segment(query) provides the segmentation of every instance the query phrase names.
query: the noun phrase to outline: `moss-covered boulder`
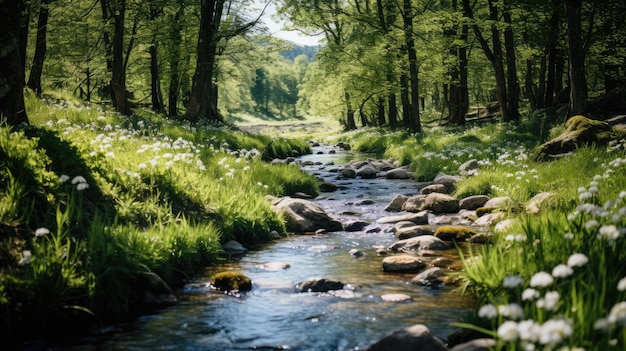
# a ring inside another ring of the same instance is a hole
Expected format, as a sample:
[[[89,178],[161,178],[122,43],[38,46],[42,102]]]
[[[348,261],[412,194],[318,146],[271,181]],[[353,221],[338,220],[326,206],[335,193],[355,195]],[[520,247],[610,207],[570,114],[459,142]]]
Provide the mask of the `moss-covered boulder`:
[[[240,273],[236,272],[221,272],[214,275],[211,281],[211,286],[216,289],[222,291],[250,291],[252,288],[252,282],[250,278]]]
[[[569,118],[565,123],[565,129],[563,133],[554,139],[547,142],[541,145],[535,150],[534,157],[536,160],[543,161],[552,159],[572,152],[581,147],[592,145],[606,145],[610,141],[623,137],[623,133],[615,129],[605,122],[591,119],[580,115]]]
[[[465,241],[473,236],[477,234],[477,232],[469,227],[459,226],[440,226],[435,232],[434,236],[442,240],[447,241]]]

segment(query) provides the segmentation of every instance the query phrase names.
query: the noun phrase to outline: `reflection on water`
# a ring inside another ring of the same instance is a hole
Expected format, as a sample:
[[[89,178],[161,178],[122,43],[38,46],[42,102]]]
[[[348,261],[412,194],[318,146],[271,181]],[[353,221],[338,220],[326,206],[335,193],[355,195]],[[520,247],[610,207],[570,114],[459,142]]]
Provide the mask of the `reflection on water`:
[[[129,327],[113,336],[98,349],[104,350],[308,350],[350,350],[361,349],[392,330],[419,323],[427,325],[435,335],[444,337],[454,330],[449,324],[458,320],[474,302],[468,297],[463,297],[451,287],[433,290],[408,283],[414,274],[392,274],[382,272],[382,257],[376,256],[376,248],[388,246],[395,241],[393,234],[381,227],[379,232],[336,233],[306,236],[294,236],[266,245],[259,250],[250,252],[239,260],[209,269],[198,282],[206,282],[212,274],[218,271],[230,270],[242,272],[253,280],[253,291],[239,298],[210,291],[201,284],[193,285],[179,291],[177,305],[140,318]],[[395,194],[416,192],[415,184],[407,181],[364,180],[336,181],[333,174],[312,168],[322,177],[338,184],[345,183],[351,190],[331,194],[316,202],[343,222],[356,219],[374,223],[375,219],[387,215],[380,210]],[[350,284],[350,289],[336,294],[296,293],[294,284],[312,277],[322,277]],[[384,302],[380,295],[398,293],[410,295],[412,300],[401,302]],[[273,262],[289,263],[290,267],[285,269],[264,269],[262,265]],[[373,205],[355,205],[356,199],[373,199]],[[356,259],[348,252],[355,247],[364,253]]]

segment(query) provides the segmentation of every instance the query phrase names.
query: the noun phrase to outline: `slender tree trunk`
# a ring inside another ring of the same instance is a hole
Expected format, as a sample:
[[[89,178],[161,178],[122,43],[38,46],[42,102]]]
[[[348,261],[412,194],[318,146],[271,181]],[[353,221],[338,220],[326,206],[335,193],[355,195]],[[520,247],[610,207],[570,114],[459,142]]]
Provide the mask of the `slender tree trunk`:
[[[19,47],[19,56],[21,69],[21,73],[26,71],[26,62],[28,43],[28,37],[30,21],[31,9],[31,1],[15,0],[16,4],[19,8],[18,16],[19,22],[14,24],[20,27]],[[5,0],[5,3],[14,1],[12,0]],[[2,18],[0,21],[4,21],[6,19]],[[25,79],[24,72],[22,77]]]
[[[377,106],[378,118],[378,125],[381,126],[385,125],[386,121],[385,114],[385,98],[381,95],[379,95],[378,98]]]
[[[417,58],[413,30],[413,12],[411,0],[404,0],[403,5],[403,18],[405,41],[409,64],[409,71],[410,93],[411,100],[410,113],[410,118],[408,127],[411,132],[417,133],[421,133],[421,127],[419,107],[420,106],[418,73]]]
[[[552,14],[549,23],[550,28],[549,33],[549,40],[547,50],[548,54],[546,88],[544,98],[544,105],[548,106],[552,104],[554,99],[555,93],[559,93],[556,89],[558,49],[559,25],[561,20],[560,11],[560,4],[561,0],[552,0]]]
[[[218,114],[216,106],[212,106],[215,100],[212,98],[213,88],[214,69],[217,49],[218,33],[225,0],[201,0],[201,20],[198,39],[196,69],[194,74],[190,97],[185,116],[186,119],[192,122],[197,122],[202,116],[211,120],[222,120]]]
[[[108,24],[111,17],[111,12],[109,0],[100,0],[102,15],[104,26],[102,32],[105,51],[107,72],[111,72],[113,68],[113,63],[112,59],[113,55],[113,51],[109,31]]]
[[[584,62],[585,58],[582,42],[581,12],[582,4],[582,0],[566,0],[565,7],[568,27],[567,31],[569,63],[570,95],[568,109],[568,116],[581,115],[586,115],[588,112],[587,99],[588,96]]]
[[[0,124],[6,123],[11,126],[16,126],[22,123],[29,123],[25,109],[23,92],[24,82],[24,77],[23,60],[21,57],[21,38],[22,36],[20,23],[21,17],[21,11],[24,5],[22,0],[13,0],[11,1],[6,1],[0,8],[0,48],[2,48],[0,55]]]
[[[180,61],[182,36],[181,33],[182,31],[181,18],[184,8],[183,4],[178,0],[178,9],[172,18],[171,29],[169,35],[169,41],[171,46],[169,51],[170,77],[170,82],[168,94],[168,115],[174,117],[178,115],[178,100],[180,88],[180,77],[179,73],[180,69]]]
[[[495,22],[498,21],[498,11],[497,6],[494,2],[494,0],[489,0],[489,7],[490,19],[492,22],[491,27],[493,51],[493,59],[492,63],[494,68],[496,83],[496,94],[498,102],[500,106],[500,111],[504,121],[508,121],[511,119],[507,116],[508,108],[508,98],[506,82],[506,77],[504,67],[502,44],[500,36],[500,32]]]
[[[130,110],[127,98],[126,89],[126,75],[124,67],[124,28],[125,22],[126,0],[116,0],[112,8],[114,23],[114,35],[112,44],[113,52],[111,85],[112,91],[113,104],[116,110],[124,115],[130,115]]]
[[[354,117],[354,110],[352,106],[351,97],[349,93],[350,92],[344,91],[344,95],[346,108],[346,123],[345,128],[348,130],[353,130],[357,129]]]
[[[508,102],[505,121],[512,121],[519,120],[520,116],[519,109],[520,87],[519,81],[517,75],[516,55],[515,50],[514,39],[510,9],[505,5],[503,16],[504,21],[507,25],[504,34],[506,53],[507,75],[507,81],[508,85],[507,90],[507,102]]]
[[[389,116],[388,115],[389,120],[389,124],[392,129],[396,129],[398,124],[397,119],[398,115],[397,106],[397,101],[396,94],[392,92],[387,97]]]
[[[38,97],[41,97],[42,90],[41,81],[47,45],[46,39],[47,33],[47,25],[49,14],[49,8],[51,0],[42,0],[40,7],[37,27],[36,44],[32,65],[28,81],[27,86],[33,90]]]
[[[469,28],[465,23],[461,27],[460,40],[464,43],[460,45],[452,45],[449,53],[457,59],[450,71],[451,79],[449,91],[448,108],[448,119],[450,123],[458,125],[465,125],[465,117],[469,108],[469,101],[468,82],[467,67],[468,63],[466,46]],[[457,38],[458,32],[457,25],[443,34],[454,40]],[[456,0],[451,3],[455,11],[457,10],[457,2]],[[466,11],[463,11],[464,17],[468,17]]]
[[[403,124],[405,128],[409,128],[411,121],[411,105],[409,97],[409,86],[408,79],[407,75],[403,72],[400,78],[401,91],[400,93],[401,97]]]
[[[529,100],[531,110],[536,110],[538,107],[537,95],[535,93],[533,78],[533,60],[527,58],[526,63],[525,88],[526,95]]]

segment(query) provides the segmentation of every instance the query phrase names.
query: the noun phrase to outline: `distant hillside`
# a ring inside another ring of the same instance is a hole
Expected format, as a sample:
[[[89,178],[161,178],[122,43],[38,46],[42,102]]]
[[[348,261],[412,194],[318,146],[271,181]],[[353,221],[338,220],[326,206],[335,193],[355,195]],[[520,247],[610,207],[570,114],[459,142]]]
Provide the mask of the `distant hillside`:
[[[311,46],[300,45],[292,42],[288,42],[293,45],[292,49],[283,51],[281,53],[282,56],[290,60],[294,60],[297,56],[302,55],[306,55],[309,61],[312,61],[317,53],[321,47],[321,45]]]

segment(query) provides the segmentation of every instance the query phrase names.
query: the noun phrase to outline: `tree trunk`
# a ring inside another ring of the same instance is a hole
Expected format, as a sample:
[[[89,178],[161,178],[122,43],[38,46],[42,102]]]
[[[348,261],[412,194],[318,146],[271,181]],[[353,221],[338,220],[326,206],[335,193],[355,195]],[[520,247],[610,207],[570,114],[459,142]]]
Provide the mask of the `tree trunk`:
[[[217,50],[218,33],[225,0],[203,0],[201,3],[201,20],[198,39],[196,69],[194,74],[191,92],[185,116],[186,119],[192,122],[197,122],[202,117],[212,120],[222,120],[218,114],[216,106],[212,106],[215,100],[212,98],[213,88],[214,68]]]
[[[102,31],[104,47],[105,48],[106,64],[107,72],[111,72],[113,68],[112,57],[113,56],[112,51],[112,47],[108,27],[108,23],[111,17],[111,12],[109,0],[100,0],[102,15],[103,22],[104,26]]]
[[[183,13],[184,7],[180,0],[178,2],[178,9],[172,18],[171,29],[169,36],[169,45],[171,45],[169,50],[170,78],[170,82],[168,94],[168,115],[174,117],[178,115],[178,100],[180,88],[180,77],[179,73],[180,67],[180,60],[182,36],[181,33],[182,32],[181,17]]]
[[[19,11],[17,14],[19,21],[14,24],[20,27],[19,47],[19,55],[21,71],[24,79],[25,79],[24,73],[26,70],[26,62],[28,43],[28,36],[30,23],[31,7],[31,1],[16,0],[16,5],[19,6]],[[12,2],[12,0],[5,0],[5,2]],[[6,20],[3,17],[2,21]]]
[[[400,77],[401,93],[400,91],[402,108],[403,124],[405,128],[409,128],[410,124],[411,116],[411,104],[409,98],[409,92],[408,79],[407,75],[403,72]]]
[[[468,77],[467,68],[468,62],[466,45],[468,37],[468,26],[464,23],[461,27],[460,39],[464,44],[451,46],[449,53],[457,59],[450,71],[451,78],[449,94],[449,99],[447,99],[448,107],[448,119],[450,123],[458,125],[465,125],[465,116],[468,112],[469,106]],[[454,40],[457,36],[458,29],[457,26],[445,32],[444,34]],[[457,10],[457,1],[453,1],[452,5],[455,11]],[[469,17],[464,10],[463,17]]]
[[[397,118],[398,114],[397,107],[397,101],[396,94],[392,92],[388,95],[387,99],[388,103],[388,111],[389,117],[388,115],[389,123],[390,127],[393,129],[397,128]]]
[[[494,68],[496,83],[496,95],[500,108],[500,112],[504,121],[508,121],[511,119],[507,116],[508,108],[508,96],[506,82],[506,77],[504,68],[502,44],[500,36],[500,32],[495,22],[498,21],[498,12],[497,5],[493,3],[496,0],[489,0],[489,7],[490,19],[492,22],[491,27],[493,51],[493,57],[492,64]]]
[[[112,45],[113,52],[112,65],[112,76],[111,83],[113,106],[119,112],[124,115],[130,115],[130,110],[127,98],[126,87],[126,76],[124,68],[124,30],[125,20],[126,0],[116,0],[111,8],[114,22],[114,33]]]
[[[560,12],[560,0],[552,0],[552,14],[549,22],[550,28],[549,37],[549,41],[547,49],[548,54],[546,88],[544,98],[544,105],[547,106],[552,105],[555,94],[560,91],[556,89],[558,50],[559,27],[561,19]]]
[[[526,66],[525,85],[526,96],[529,101],[531,110],[536,110],[539,106],[537,96],[535,93],[533,78],[533,60],[527,58],[526,62]]]
[[[23,92],[24,82],[24,73],[21,55],[21,38],[22,36],[20,23],[21,17],[21,11],[24,5],[22,0],[6,1],[0,8],[0,45],[3,51],[0,55],[0,124],[6,123],[10,126],[16,126],[22,123],[29,123],[25,109]]]
[[[354,117],[354,110],[352,106],[351,98],[350,94],[346,91],[344,91],[345,102],[346,108],[346,122],[345,126],[346,130],[354,130],[356,129],[356,125]]]
[[[417,59],[413,31],[413,12],[411,2],[411,0],[404,0],[403,4],[404,11],[403,16],[403,28],[405,37],[405,41],[409,64],[410,96],[411,100],[409,125],[408,126],[409,130],[414,133],[421,133],[421,127],[419,107],[420,106],[418,72]]]
[[[585,58],[582,42],[581,12],[582,4],[582,0],[569,0],[565,2],[565,7],[568,27],[567,28],[569,64],[570,94],[568,109],[568,116],[581,115],[586,115],[588,112],[587,99],[588,96],[584,62]]]
[[[161,90],[160,81],[160,77],[158,68],[157,51],[156,44],[154,44],[149,47],[149,51],[151,59],[150,69],[151,73],[151,94],[152,110],[159,113],[164,111],[163,100]]]
[[[41,83],[41,79],[47,46],[46,38],[47,34],[47,25],[49,14],[49,8],[51,0],[42,0],[40,7],[37,27],[36,44],[32,65],[28,81],[27,86],[33,90],[38,97],[41,97],[42,90]]]
[[[520,117],[519,108],[520,86],[517,75],[516,57],[510,10],[506,5],[505,7],[503,17],[504,21],[507,25],[504,34],[506,53],[507,75],[507,81],[508,85],[507,90],[507,102],[508,102],[505,121],[512,121],[519,120]]]
[[[379,95],[378,98],[377,108],[378,114],[378,125],[381,126],[385,125],[386,121],[385,114],[385,98],[381,95]]]

